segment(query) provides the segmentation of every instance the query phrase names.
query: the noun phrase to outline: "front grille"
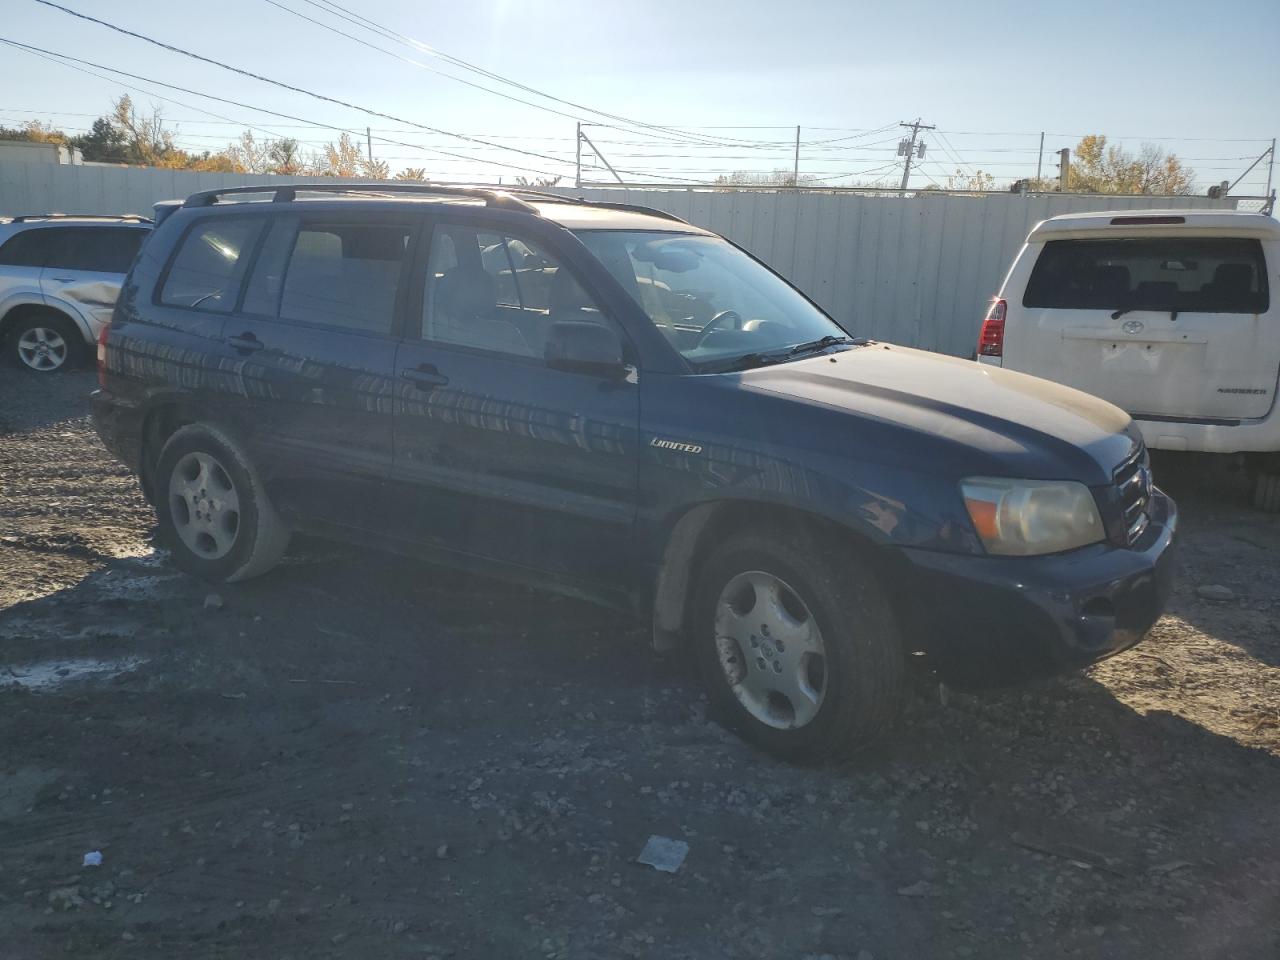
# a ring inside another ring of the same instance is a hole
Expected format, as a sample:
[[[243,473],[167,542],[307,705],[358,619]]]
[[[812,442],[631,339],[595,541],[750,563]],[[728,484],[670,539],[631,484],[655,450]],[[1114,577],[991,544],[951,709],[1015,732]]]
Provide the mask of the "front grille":
[[[1149,521],[1148,511],[1151,494],[1151,475],[1148,465],[1145,447],[1140,447],[1135,453],[1117,468],[1114,474],[1114,480],[1121,512],[1125,545],[1133,545],[1146,529]]]

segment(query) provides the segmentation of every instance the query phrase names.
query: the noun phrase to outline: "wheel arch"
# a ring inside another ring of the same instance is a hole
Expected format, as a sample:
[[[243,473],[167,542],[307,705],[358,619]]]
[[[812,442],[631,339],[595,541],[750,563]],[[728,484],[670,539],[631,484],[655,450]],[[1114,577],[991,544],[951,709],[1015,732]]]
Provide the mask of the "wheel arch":
[[[150,404],[142,420],[138,467],[141,485],[148,501],[154,504],[154,473],[161,452],[167,440],[183,427],[195,423],[207,423],[238,440],[238,432],[222,417],[211,415],[198,404],[187,398],[179,397],[163,397],[155,400]]]
[[[79,331],[82,337],[86,336],[85,326],[81,319],[58,306],[51,305],[43,299],[23,298],[7,302],[0,308],[0,342],[7,341],[15,325],[25,318],[40,314],[52,315],[64,319]]]
[[[670,526],[652,589],[652,642],[655,649],[665,651],[679,647],[686,628],[694,591],[693,582],[700,563],[712,547],[730,532],[745,528],[769,527],[801,535],[826,545],[834,544],[879,561],[894,551],[867,533],[818,513],[775,503],[749,500],[721,500],[694,505],[677,517]]]

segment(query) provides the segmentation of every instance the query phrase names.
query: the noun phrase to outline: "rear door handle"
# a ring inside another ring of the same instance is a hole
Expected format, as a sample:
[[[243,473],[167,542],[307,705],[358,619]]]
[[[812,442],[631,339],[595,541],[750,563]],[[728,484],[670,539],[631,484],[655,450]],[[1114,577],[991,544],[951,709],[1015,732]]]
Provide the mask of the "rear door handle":
[[[67,283],[74,282],[75,278],[73,277],[52,277],[50,279],[56,282],[63,283]]]
[[[408,368],[401,371],[401,377],[410,381],[421,387],[441,386],[448,384],[449,378],[438,371],[433,365],[424,364],[415,368]]]
[[[255,351],[263,348],[264,344],[251,333],[245,333],[241,335],[229,337],[227,343],[238,350],[251,351]]]

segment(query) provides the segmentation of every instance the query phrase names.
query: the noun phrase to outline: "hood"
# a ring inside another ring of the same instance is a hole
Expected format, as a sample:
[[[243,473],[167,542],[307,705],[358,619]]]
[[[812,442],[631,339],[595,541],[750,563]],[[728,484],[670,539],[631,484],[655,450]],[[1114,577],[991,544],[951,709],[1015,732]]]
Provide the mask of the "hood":
[[[897,426],[940,440],[959,451],[970,452],[964,470],[985,468],[998,475],[1032,478],[1080,479],[1090,483],[1110,482],[1113,469],[1134,452],[1139,442],[1129,415],[1116,406],[1091,395],[1046,380],[983,364],[894,345],[873,344],[742,373],[742,386]]]

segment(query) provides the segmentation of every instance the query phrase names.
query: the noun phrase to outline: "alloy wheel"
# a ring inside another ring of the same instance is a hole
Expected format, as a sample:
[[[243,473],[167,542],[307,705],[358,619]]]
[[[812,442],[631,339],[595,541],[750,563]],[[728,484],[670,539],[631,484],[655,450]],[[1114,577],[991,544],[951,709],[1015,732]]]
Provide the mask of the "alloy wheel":
[[[716,644],[720,667],[736,699],[754,718],[776,729],[795,729],[811,723],[822,704],[826,688],[826,655],[821,633],[812,613],[795,590],[777,576],[761,571],[746,571],[731,578],[721,591],[715,609]]]

